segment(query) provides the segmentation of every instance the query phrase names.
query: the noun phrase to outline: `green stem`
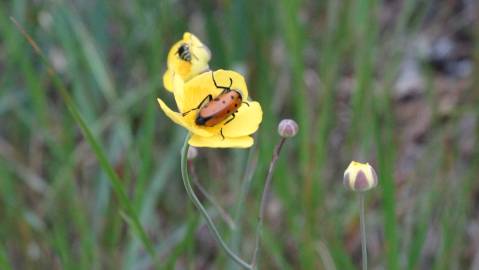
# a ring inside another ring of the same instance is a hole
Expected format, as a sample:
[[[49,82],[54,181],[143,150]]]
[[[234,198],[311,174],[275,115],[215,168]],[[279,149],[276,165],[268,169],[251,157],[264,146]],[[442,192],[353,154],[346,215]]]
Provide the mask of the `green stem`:
[[[278,144],[277,144],[273,153],[273,156],[269,166],[268,173],[266,179],[264,188],[261,200],[259,213],[258,218],[258,222],[256,230],[255,248],[254,251],[251,264],[254,270],[257,265],[257,260],[260,248],[260,242],[262,234],[263,223],[263,219],[265,210],[272,178],[275,165],[280,153],[286,139],[287,138],[283,137]]]
[[[361,236],[362,256],[362,268],[363,270],[367,270],[368,269],[367,262],[367,247],[365,217],[364,196],[363,192],[359,192],[360,212],[360,216]]]
[[[228,225],[231,230],[235,230],[236,229],[236,225],[232,218],[231,217],[220,205],[208,191],[201,185],[195,170],[194,162],[191,161],[193,160],[189,160],[188,163],[189,172],[190,172],[193,184],[204,197],[215,207],[219,214]]]
[[[191,135],[189,132],[185,139],[185,141],[182,149],[181,160],[181,170],[183,182],[188,196],[195,206],[200,212],[205,219],[209,228],[215,239],[219,244],[221,248],[225,251],[230,258],[244,268],[250,270],[252,269],[252,266],[246,262],[237,255],[227,246],[225,242],[222,238],[218,230],[214,224],[212,219],[205,208],[196,196],[192,187],[188,172],[187,163],[187,154],[189,146],[188,141]]]

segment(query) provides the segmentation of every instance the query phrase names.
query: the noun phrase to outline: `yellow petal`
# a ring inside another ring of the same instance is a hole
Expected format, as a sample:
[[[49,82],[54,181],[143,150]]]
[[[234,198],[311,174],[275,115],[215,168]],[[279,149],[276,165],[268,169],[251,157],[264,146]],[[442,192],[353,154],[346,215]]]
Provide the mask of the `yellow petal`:
[[[175,122],[189,130],[193,135],[189,142],[191,145],[199,147],[223,147],[242,148],[249,147],[253,144],[253,140],[249,135],[253,134],[257,129],[262,120],[262,110],[259,102],[247,101],[248,95],[248,90],[243,76],[236,72],[225,70],[218,70],[214,72],[208,72],[200,74],[188,81],[184,81],[180,74],[171,71],[173,93],[180,113],[172,111],[162,100],[158,99],[160,106],[167,116]],[[195,122],[199,111],[204,104],[208,101],[207,97],[215,98],[225,90],[221,87],[228,88],[228,87],[241,93],[243,100],[250,105],[242,104],[237,111],[233,120],[229,117],[213,127],[198,126]],[[182,114],[188,112],[185,116]],[[224,136],[221,135],[221,129]],[[225,125],[226,121],[230,121]]]
[[[214,136],[215,134],[210,131],[207,130],[202,128],[198,128],[196,125],[192,125],[188,123],[184,117],[179,113],[172,111],[162,100],[158,98],[158,103],[160,104],[160,108],[164,111],[168,118],[169,118],[175,123],[184,127],[190,131],[194,134],[196,134],[200,136],[207,137]]]
[[[230,78],[232,82],[231,88],[239,91],[242,95],[243,100],[246,101],[248,97],[248,90],[243,76],[237,72],[225,70],[219,70],[212,72],[206,72],[198,75],[185,83],[183,92],[184,98],[182,104],[182,112],[197,108],[204,99],[209,95],[216,97],[224,90],[216,87],[213,80],[213,76],[218,86],[226,87],[230,86]]]
[[[211,53],[208,47],[203,44],[196,36],[188,32],[185,32],[183,36],[183,40],[188,43],[189,43],[192,51],[196,57],[198,61],[204,63],[208,63],[211,58]]]
[[[257,102],[248,102],[249,106],[245,104],[241,105],[233,120],[227,124],[223,126],[223,135],[226,137],[239,137],[253,134],[258,128],[262,120],[262,110],[260,104]]]
[[[188,80],[200,73],[209,70],[208,62],[211,58],[211,54],[210,51],[200,40],[190,33],[185,33],[182,40],[175,43],[171,48],[168,54],[167,61],[167,65],[168,69],[175,73],[177,73],[181,76],[183,80]],[[190,53],[192,57],[191,61],[185,61],[180,59],[178,55],[178,50],[181,45],[187,43],[189,46]]]
[[[168,69],[167,70],[163,76],[163,84],[166,90],[173,92],[173,76],[174,72],[172,70]]]
[[[220,136],[207,137],[203,137],[196,135],[192,135],[189,141],[189,145],[196,147],[224,148],[247,148],[252,146],[254,142],[253,138],[249,136],[246,136],[234,138],[224,138],[224,139]]]
[[[195,122],[199,108],[209,100],[205,99],[210,95],[214,98],[224,90],[216,87],[213,79],[213,75],[217,85],[226,87],[230,86],[230,77],[232,81],[231,88],[240,91],[244,100],[247,98],[248,92],[244,79],[238,72],[223,70],[217,70],[219,71],[203,73],[199,75],[187,82],[183,82],[180,76],[175,74],[173,81],[174,87],[174,96],[180,112],[189,112],[184,118],[185,123],[193,133],[200,135],[205,133],[209,136],[216,136],[220,135],[220,129],[225,128],[223,133],[227,137],[239,137],[249,135],[255,132],[262,119],[262,112],[259,103],[255,102],[250,102],[250,108],[245,104],[241,105],[238,112],[235,114],[235,118],[225,126],[223,123],[227,122],[230,118],[226,118],[223,122],[213,127],[198,126]]]
[[[180,112],[184,112],[184,82],[180,75],[174,74],[173,73],[172,80],[173,88],[173,92],[178,109]]]
[[[184,121],[184,119],[181,114],[173,111],[160,99],[158,98],[157,100],[159,104],[161,109],[165,112],[166,116],[172,120],[173,122],[186,128],[187,128],[188,124]]]

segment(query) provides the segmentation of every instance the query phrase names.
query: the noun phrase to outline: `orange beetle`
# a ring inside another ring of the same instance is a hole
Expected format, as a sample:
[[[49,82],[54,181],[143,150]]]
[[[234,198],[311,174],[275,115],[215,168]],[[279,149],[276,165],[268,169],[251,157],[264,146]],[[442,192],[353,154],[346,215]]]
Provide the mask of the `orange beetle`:
[[[223,90],[218,96],[213,99],[212,94],[205,97],[198,107],[184,113],[183,115],[189,114],[188,113],[193,110],[199,110],[196,118],[195,123],[200,126],[212,127],[220,123],[226,119],[231,116],[231,118],[222,125],[225,125],[232,121],[235,117],[235,113],[237,112],[239,107],[244,103],[249,106],[248,102],[243,102],[242,97],[241,90],[231,89],[232,84],[232,80],[230,77],[230,84],[228,87],[222,86],[218,86],[214,78],[213,71],[212,72],[212,78],[215,86],[218,88]],[[220,133],[224,140],[224,137],[221,128]]]

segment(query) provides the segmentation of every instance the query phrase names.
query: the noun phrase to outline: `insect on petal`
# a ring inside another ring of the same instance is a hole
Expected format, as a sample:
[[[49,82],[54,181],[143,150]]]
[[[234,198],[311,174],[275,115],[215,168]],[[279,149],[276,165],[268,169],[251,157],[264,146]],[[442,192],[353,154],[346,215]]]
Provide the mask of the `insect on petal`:
[[[160,105],[160,108],[164,111],[168,118],[169,118],[175,123],[184,127],[193,133],[201,136],[208,137],[214,136],[216,134],[204,129],[202,129],[195,126],[190,125],[181,114],[173,111],[160,99],[159,98],[157,99]]]
[[[180,75],[182,79],[186,81],[201,73],[209,70],[209,66],[208,63],[211,58],[210,50],[195,36],[193,34],[186,32],[183,36],[183,38],[174,44],[169,51],[167,59],[167,70],[164,75],[163,79],[164,87],[168,90],[172,91],[172,85],[170,84],[173,74],[175,73]],[[179,48],[183,46],[187,45],[187,52],[191,57],[187,60],[179,58]]]
[[[218,70],[213,72],[206,72],[197,76],[185,83],[184,88],[184,99],[183,106],[185,111],[195,108],[209,95],[216,97],[224,90],[216,87],[213,80],[213,76],[217,85],[221,87],[230,87],[230,77],[232,82],[231,89],[239,90],[241,92],[243,100],[247,100],[248,96],[248,90],[244,79],[241,74],[233,71],[223,70]]]
[[[246,104],[241,105],[233,120],[227,124],[223,126],[223,134],[227,137],[239,137],[252,134],[257,130],[262,120],[262,110],[260,104],[257,102],[248,102],[249,106]]]

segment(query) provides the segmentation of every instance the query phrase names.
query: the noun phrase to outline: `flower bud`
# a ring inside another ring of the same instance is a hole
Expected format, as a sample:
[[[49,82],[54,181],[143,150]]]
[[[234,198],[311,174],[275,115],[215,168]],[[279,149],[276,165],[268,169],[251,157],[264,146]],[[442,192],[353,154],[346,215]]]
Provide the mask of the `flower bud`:
[[[187,159],[189,160],[193,160],[194,159],[198,156],[198,152],[197,148],[196,148],[192,146],[191,145],[188,149],[187,155]]]
[[[294,120],[290,119],[282,119],[278,126],[278,132],[281,137],[287,138],[294,137],[297,133],[299,129],[298,125]]]
[[[376,173],[372,166],[369,165],[369,163],[361,163],[354,161],[352,161],[347,168],[344,173],[343,184],[349,189],[353,191],[366,191],[373,188],[377,185],[378,181]]]

